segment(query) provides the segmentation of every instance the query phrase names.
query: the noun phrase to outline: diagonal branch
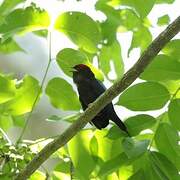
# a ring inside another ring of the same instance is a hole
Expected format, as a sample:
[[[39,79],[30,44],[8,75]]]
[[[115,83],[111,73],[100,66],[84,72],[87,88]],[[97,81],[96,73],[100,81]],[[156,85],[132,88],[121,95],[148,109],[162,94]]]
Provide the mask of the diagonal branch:
[[[28,178],[33,172],[38,169],[40,165],[44,162],[56,151],[61,147],[65,145],[68,141],[92,119],[96,116],[97,113],[101,110],[118,95],[133,83],[137,77],[141,74],[150,63],[153,59],[168,42],[180,31],[180,15],[176,20],[171,23],[149,46],[144,52],[139,59],[135,64],[130,70],[126,72],[124,76],[112,86],[93,103],[91,105],[78,119],[76,122],[75,122],[56,139],[44,147],[34,158],[25,168],[25,169],[20,172],[16,178],[16,180],[24,180]]]

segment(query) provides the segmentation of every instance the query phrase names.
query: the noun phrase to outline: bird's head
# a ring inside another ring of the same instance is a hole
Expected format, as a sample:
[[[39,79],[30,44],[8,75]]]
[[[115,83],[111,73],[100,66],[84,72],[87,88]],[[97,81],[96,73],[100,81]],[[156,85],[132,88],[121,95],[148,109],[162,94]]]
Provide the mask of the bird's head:
[[[73,68],[73,72],[72,70],[73,74],[73,80],[76,84],[77,83],[83,80],[90,79],[94,78],[95,77],[93,72],[91,71],[90,67],[86,66],[88,65],[82,64],[77,64],[79,65],[75,65]]]

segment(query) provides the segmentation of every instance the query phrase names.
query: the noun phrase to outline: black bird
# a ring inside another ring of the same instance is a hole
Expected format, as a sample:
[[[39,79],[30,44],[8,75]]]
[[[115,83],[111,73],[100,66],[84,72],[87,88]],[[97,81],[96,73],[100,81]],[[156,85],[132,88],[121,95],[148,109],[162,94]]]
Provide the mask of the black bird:
[[[77,87],[79,95],[79,99],[83,110],[85,110],[88,106],[91,103],[97,99],[101,94],[105,92],[106,88],[105,87],[100,81],[96,79],[93,73],[90,68],[86,65],[82,64],[78,64],[73,67],[73,80]],[[112,120],[120,129],[124,131],[129,135],[129,134],[126,127],[124,123],[120,120],[115,111],[112,103],[110,103],[102,109],[91,121],[91,123],[92,123],[99,129],[105,128],[109,123],[109,120]]]

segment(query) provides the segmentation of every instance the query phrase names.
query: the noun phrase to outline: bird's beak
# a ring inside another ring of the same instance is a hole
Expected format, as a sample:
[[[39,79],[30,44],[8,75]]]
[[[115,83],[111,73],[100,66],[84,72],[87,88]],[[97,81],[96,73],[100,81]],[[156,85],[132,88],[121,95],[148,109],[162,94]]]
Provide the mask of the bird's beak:
[[[73,67],[70,68],[73,69],[69,71],[71,72],[74,73],[72,72],[77,72],[77,70]]]

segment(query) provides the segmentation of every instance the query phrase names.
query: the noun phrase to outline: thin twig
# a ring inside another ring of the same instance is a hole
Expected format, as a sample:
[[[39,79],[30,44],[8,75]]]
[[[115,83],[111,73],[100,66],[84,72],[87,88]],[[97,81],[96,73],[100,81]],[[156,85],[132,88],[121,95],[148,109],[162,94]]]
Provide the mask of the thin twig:
[[[51,62],[51,32],[49,29],[48,33],[49,31],[48,35],[49,33],[48,43],[48,47],[49,51],[48,56],[49,56],[48,58],[48,62],[43,78],[39,89],[37,93],[37,95],[32,106],[32,108],[26,120],[26,122],[17,141],[16,144],[17,145],[21,140],[24,134],[26,129],[31,117],[34,110],[36,104],[43,88],[48,72]]]

